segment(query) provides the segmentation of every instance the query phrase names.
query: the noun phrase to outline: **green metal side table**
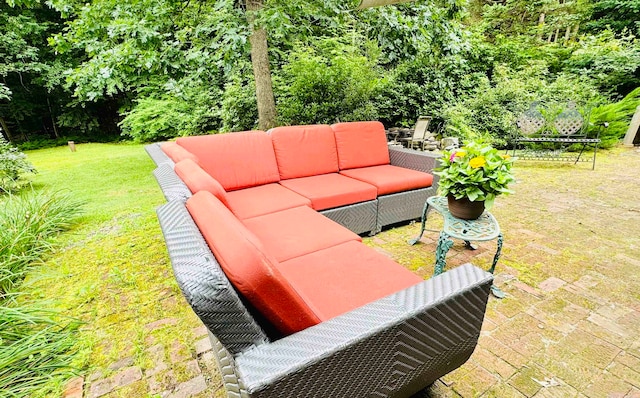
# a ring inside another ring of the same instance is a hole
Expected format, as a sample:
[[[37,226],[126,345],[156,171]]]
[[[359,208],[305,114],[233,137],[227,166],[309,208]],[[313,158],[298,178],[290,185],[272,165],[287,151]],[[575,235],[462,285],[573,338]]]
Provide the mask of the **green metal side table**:
[[[486,211],[477,219],[473,220],[465,220],[454,217],[449,211],[446,197],[438,196],[433,196],[428,198],[423,209],[421,230],[419,236],[409,241],[410,246],[416,244],[424,234],[428,213],[431,207],[444,217],[444,226],[440,233],[436,250],[436,259],[434,275],[437,275],[443,272],[446,264],[446,255],[453,244],[452,238],[460,239],[464,241],[467,248],[476,249],[470,241],[488,241],[497,239],[497,248],[491,268],[487,271],[493,274],[501,253],[503,242],[503,236],[500,230],[499,224],[492,214]],[[498,298],[505,298],[505,293],[493,284],[492,289],[493,295]]]

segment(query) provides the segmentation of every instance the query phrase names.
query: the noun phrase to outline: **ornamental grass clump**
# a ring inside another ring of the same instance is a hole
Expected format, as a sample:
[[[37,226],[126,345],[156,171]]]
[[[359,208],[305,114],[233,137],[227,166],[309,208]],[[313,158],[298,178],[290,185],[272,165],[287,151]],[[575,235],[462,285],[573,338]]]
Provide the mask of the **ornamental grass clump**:
[[[0,195],[0,397],[33,397],[48,396],[50,387],[44,387],[68,379],[76,371],[71,366],[74,352],[75,332],[79,326],[78,322],[46,309],[51,303],[40,301],[30,301],[22,286],[23,279],[30,268],[41,263],[42,259],[54,246],[53,239],[60,232],[71,228],[81,212],[83,203],[68,194],[28,190],[18,195]]]
[[[441,165],[436,170],[435,174],[440,175],[439,186],[440,194],[444,196],[452,196],[456,199],[466,198],[472,202],[485,201],[485,209],[490,209],[497,195],[514,193],[507,186],[515,180],[511,170],[513,159],[508,155],[503,155],[489,145],[469,141],[464,147],[444,152]]]
[[[9,193],[19,191],[26,183],[24,178],[26,174],[33,174],[37,172],[31,163],[30,163],[25,154],[21,152],[15,147],[9,143],[0,134],[0,193]]]

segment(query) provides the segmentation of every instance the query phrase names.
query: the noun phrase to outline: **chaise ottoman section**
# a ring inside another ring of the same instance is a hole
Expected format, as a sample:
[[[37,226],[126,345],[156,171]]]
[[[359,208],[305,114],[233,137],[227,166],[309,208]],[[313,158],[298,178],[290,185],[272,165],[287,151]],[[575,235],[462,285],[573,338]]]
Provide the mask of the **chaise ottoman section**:
[[[350,241],[362,242],[361,237],[346,228],[336,223],[307,206],[299,207],[248,219],[243,220],[243,224],[260,239],[266,250],[280,262],[311,253]]]
[[[278,268],[281,273],[320,319],[324,321],[422,282],[422,279],[387,257],[357,241],[352,241],[279,263]]]
[[[312,208],[318,211],[377,199],[377,188],[371,185],[336,173],[327,174],[279,181],[281,185],[309,199],[310,199]]]

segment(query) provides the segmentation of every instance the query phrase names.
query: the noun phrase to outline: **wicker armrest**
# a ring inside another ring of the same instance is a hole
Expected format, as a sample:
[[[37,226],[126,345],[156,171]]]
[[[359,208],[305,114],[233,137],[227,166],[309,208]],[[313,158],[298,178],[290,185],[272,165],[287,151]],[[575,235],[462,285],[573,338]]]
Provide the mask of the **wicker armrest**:
[[[425,152],[402,148],[396,148],[390,147],[389,149],[390,161],[391,165],[407,168],[432,174],[434,169],[440,165],[440,160],[441,154],[430,152]],[[432,186],[436,193],[439,183],[439,176],[434,174]]]
[[[439,165],[439,160],[441,154],[430,152],[419,151],[403,148],[396,148],[390,147],[389,149],[390,161],[391,165],[407,168],[428,173],[432,173],[433,169]]]
[[[440,377],[462,365],[473,352],[479,336],[492,280],[492,275],[470,264],[466,264],[407,289],[272,343],[263,344],[236,356],[235,363],[243,388],[252,397],[286,397],[319,396],[334,397],[379,396],[384,397],[407,396],[429,385]]]
[[[173,167],[174,163],[172,159],[168,157],[160,147],[161,143],[154,143],[145,146],[145,150],[157,166],[159,166],[163,164],[167,164]]]
[[[166,163],[162,163],[155,169],[153,173],[167,201],[170,202],[174,200],[178,200],[184,203],[192,194],[190,190],[174,171],[172,164]]]

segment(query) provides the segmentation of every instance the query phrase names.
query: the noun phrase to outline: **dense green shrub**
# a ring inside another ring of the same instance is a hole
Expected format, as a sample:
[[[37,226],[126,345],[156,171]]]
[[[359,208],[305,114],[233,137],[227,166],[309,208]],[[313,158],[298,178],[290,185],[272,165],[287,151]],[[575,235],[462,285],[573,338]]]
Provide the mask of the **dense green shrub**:
[[[411,127],[419,115],[439,116],[440,110],[446,103],[454,98],[454,90],[457,74],[451,74],[445,69],[433,64],[428,58],[421,58],[401,63],[398,67],[390,71],[376,97],[376,103],[380,117],[385,125]]]
[[[339,121],[369,120],[378,118],[378,112],[372,100],[373,96],[380,84],[379,71],[376,67],[375,56],[368,56],[360,49],[351,44],[343,43],[343,39],[330,38],[316,40],[311,45],[298,44],[290,55],[290,61],[282,69],[274,80],[280,124],[294,124],[333,123]]]
[[[154,97],[142,97],[137,100],[132,110],[128,112],[120,124],[123,130],[123,135],[131,137],[138,142],[158,141],[179,136],[203,134],[213,127],[219,124],[218,114],[215,110],[219,107],[220,92],[216,87],[203,84],[198,84],[194,86],[180,87],[177,82],[172,82],[173,87],[170,92],[158,98]]]
[[[253,79],[248,77],[244,77],[240,74],[234,74],[225,85],[220,112],[220,116],[222,123],[221,131],[246,131],[256,128],[258,120],[257,101],[255,93],[255,83]],[[246,76],[251,76],[250,72],[243,75]]]
[[[434,117],[430,129],[436,129],[442,122],[442,109],[457,98],[467,97],[480,82],[494,68],[488,45],[484,45],[480,37],[476,35],[465,35],[456,39],[457,51],[442,51],[437,54],[425,52],[414,58],[402,62],[385,74],[383,84],[376,97],[376,104],[380,118],[386,125],[412,127],[419,115],[429,115]]]
[[[638,34],[640,33],[640,0],[596,0],[591,10],[590,20],[585,24],[585,28],[590,31],[597,32],[597,31],[613,29],[617,33],[622,33],[626,30]]]
[[[590,127],[589,131],[591,135],[596,135],[599,131],[601,140],[601,147],[606,148],[610,148],[619,142],[625,135],[631,120],[638,106],[640,106],[640,87],[634,90],[618,102],[606,104],[596,107],[590,112]],[[608,123],[608,127],[604,127],[604,123]]]
[[[22,188],[25,182],[24,178],[25,174],[32,174],[37,171],[28,160],[25,154],[9,143],[0,135],[0,193],[7,193],[14,192]]]
[[[587,76],[594,80],[595,85],[604,93],[620,97],[627,94],[640,85],[640,41],[632,35],[628,35],[621,37],[615,37],[611,31],[604,31],[597,35],[584,37],[580,42],[578,47],[564,63],[564,70],[568,73],[572,73],[578,76]]]
[[[443,110],[443,115],[446,122],[444,134],[466,139],[484,136],[492,141],[495,146],[505,146],[516,131],[516,120],[519,114],[527,109],[533,100],[545,103],[545,116],[550,120],[563,110],[569,100],[576,102],[584,112],[592,104],[602,101],[602,97],[586,78],[582,79],[572,75],[562,74],[550,78],[545,64],[537,62],[520,71],[515,71],[505,66],[496,67],[492,81],[484,79],[471,95],[455,102]]]

